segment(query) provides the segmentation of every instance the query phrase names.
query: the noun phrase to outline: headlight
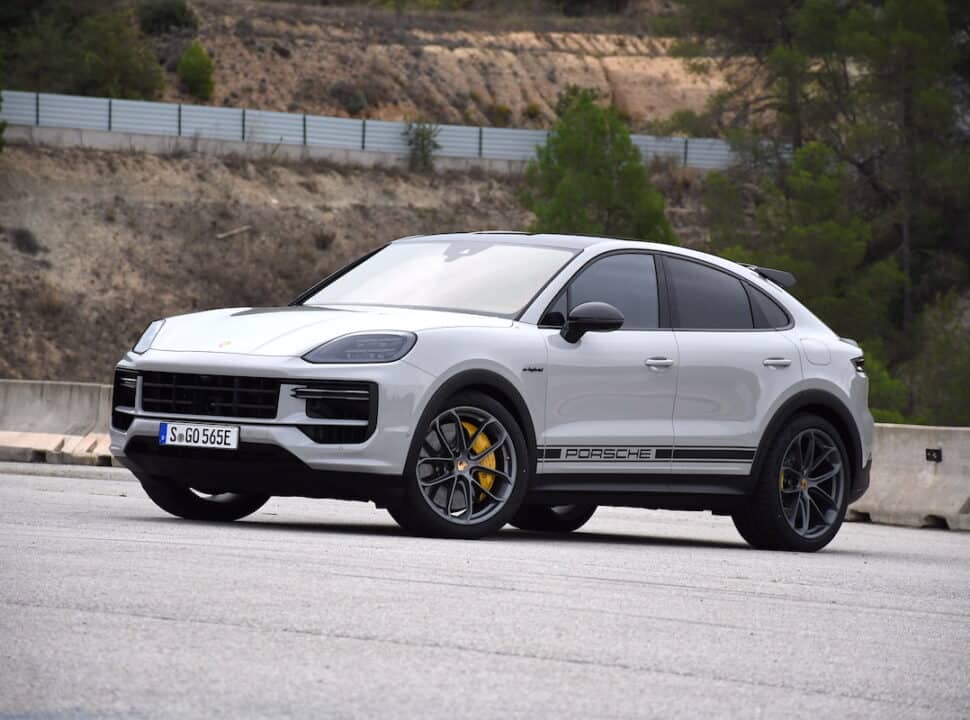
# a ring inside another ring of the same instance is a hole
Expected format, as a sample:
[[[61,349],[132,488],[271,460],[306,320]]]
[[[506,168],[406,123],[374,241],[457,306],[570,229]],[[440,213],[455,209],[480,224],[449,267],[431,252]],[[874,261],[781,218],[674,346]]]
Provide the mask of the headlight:
[[[164,324],[164,320],[156,320],[151,323],[134,346],[131,351],[137,354],[143,354],[149,349]]]
[[[347,335],[328,342],[304,355],[303,359],[312,363],[388,363],[401,359],[411,350],[417,339],[415,334],[408,332],[383,332]]]

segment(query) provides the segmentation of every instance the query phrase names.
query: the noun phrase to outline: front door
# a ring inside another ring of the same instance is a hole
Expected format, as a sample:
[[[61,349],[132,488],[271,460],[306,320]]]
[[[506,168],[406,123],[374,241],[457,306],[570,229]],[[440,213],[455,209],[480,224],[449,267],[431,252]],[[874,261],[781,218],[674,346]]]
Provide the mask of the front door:
[[[678,353],[673,331],[659,328],[660,322],[655,257],[650,253],[628,252],[607,255],[590,262],[570,283],[540,323],[545,329],[548,350],[546,428],[539,446],[542,474],[619,472],[630,473],[662,473],[669,470],[673,433],[673,415],[678,367]],[[556,329],[571,308],[591,300],[612,304],[625,316],[622,329],[605,333],[587,333],[576,343],[567,343]]]

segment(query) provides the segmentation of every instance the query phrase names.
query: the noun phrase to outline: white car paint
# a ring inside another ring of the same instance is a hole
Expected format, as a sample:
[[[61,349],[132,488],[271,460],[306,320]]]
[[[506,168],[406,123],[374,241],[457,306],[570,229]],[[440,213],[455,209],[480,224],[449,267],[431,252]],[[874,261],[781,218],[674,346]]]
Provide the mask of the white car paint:
[[[515,318],[408,307],[404,296],[399,307],[354,305],[316,308],[302,307],[221,309],[168,318],[149,349],[141,355],[129,351],[117,366],[122,370],[277,378],[283,380],[277,417],[256,421],[224,416],[188,416],[148,412],[141,405],[141,378],[135,407],[123,410],[134,419],[128,428],[111,428],[111,452],[124,459],[131,438],[156,436],[160,421],[193,419],[240,426],[240,441],[280,446],[313,469],[400,476],[421,415],[437,391],[462,372],[487,372],[503,379],[523,400],[535,436],[538,474],[669,475],[675,490],[678,476],[699,475],[743,476],[751,472],[752,462],[776,413],[790,399],[807,390],[823,393],[845,408],[858,436],[856,455],[859,467],[870,459],[873,422],[867,406],[868,382],[850,363],[862,351],[840,339],[795,298],[751,269],[717,257],[681,248],[640,242],[570,236],[470,233],[404,239],[396,242],[499,243],[567,248],[576,254],[537,293]],[[738,331],[628,330],[588,334],[575,344],[566,343],[557,330],[539,326],[544,312],[580,269],[604,254],[624,251],[646,252],[692,259],[725,271],[769,296],[786,310],[792,321],[789,328]],[[376,382],[379,408],[374,433],[363,443],[318,444],[297,428],[319,423],[290,392],[313,379]],[[350,334],[400,330],[416,334],[416,344],[404,358],[390,363],[311,364],[301,357],[327,341]],[[607,454],[576,449],[611,448]]]

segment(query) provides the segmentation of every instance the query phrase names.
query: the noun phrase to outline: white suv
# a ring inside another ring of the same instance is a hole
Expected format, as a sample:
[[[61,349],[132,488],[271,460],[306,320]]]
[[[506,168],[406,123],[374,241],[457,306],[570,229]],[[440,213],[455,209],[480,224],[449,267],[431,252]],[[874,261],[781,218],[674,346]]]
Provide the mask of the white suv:
[[[323,280],[287,307],[222,309],[156,320],[116,368],[111,450],[138,476],[149,496],[167,512],[190,519],[235,520],[255,511],[273,494],[374,501],[412,532],[467,538],[494,533],[507,523],[531,531],[567,532],[581,527],[599,505],[702,510],[731,515],[743,538],[758,548],[811,551],[823,547],[836,535],[849,503],[867,491],[873,431],[862,353],[854,342],[840,338],[782,288],[795,280],[785,272],[744,266],[699,252],[664,245],[590,237],[485,232],[406,238],[389,244]]]

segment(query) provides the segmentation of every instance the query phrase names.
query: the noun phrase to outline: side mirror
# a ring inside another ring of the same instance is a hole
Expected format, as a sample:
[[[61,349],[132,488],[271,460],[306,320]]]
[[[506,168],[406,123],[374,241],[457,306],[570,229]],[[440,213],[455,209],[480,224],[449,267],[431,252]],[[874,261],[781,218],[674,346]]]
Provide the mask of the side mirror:
[[[570,311],[560,334],[566,342],[575,343],[587,332],[607,332],[616,330],[622,327],[624,320],[622,313],[615,307],[609,304],[601,302],[588,302],[577,306]]]

